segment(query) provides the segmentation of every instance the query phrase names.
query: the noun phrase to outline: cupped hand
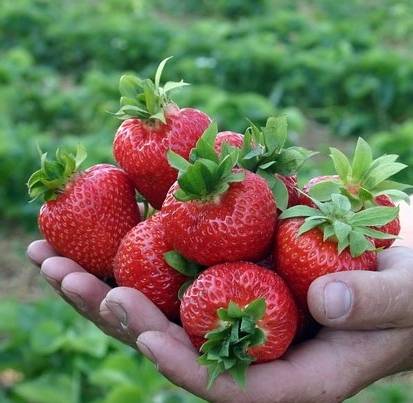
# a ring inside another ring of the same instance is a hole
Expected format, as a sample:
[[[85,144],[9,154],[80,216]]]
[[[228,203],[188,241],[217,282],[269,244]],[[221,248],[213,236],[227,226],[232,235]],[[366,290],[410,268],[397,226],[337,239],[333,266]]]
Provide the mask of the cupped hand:
[[[248,371],[246,389],[242,390],[226,375],[221,376],[210,390],[206,390],[207,378],[206,369],[197,364],[197,354],[182,328],[171,322],[139,291],[122,287],[112,289],[103,282],[85,271],[73,261],[58,256],[45,241],[36,241],[28,248],[28,254],[32,261],[41,266],[41,273],[55,290],[84,316],[93,322],[107,334],[137,348],[148,358],[156,364],[159,371],[176,384],[205,399],[215,402],[319,402],[339,402],[354,394],[372,382],[385,376],[413,368],[413,282],[413,251],[407,248],[397,247],[381,253],[379,272],[347,272],[331,274],[318,279],[311,286],[308,297],[311,312],[318,321],[328,327],[322,329],[316,338],[291,347],[283,359],[250,367]]]

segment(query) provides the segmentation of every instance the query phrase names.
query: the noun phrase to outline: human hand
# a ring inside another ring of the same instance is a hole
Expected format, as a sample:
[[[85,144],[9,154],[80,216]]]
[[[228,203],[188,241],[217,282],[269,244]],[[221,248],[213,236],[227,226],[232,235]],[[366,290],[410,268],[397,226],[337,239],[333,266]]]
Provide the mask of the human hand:
[[[176,384],[207,400],[217,402],[339,402],[357,392],[372,382],[385,376],[413,368],[413,348],[411,344],[413,333],[413,301],[410,297],[413,293],[413,252],[406,248],[393,248],[381,254],[379,272],[346,272],[330,274],[314,281],[309,292],[309,305],[312,313],[321,324],[331,327],[322,329],[315,339],[291,347],[283,359],[250,367],[248,371],[246,389],[242,390],[226,375],[221,376],[210,390],[206,390],[207,370],[196,363],[197,354],[182,328],[171,322],[139,291],[122,287],[112,289],[72,261],[58,256],[45,241],[38,241],[29,246],[28,254],[31,259],[42,267],[41,272],[54,289],[86,317],[91,320],[106,333],[140,350],[157,365],[159,371]],[[343,311],[337,298],[324,297],[324,291],[332,280],[336,295],[344,283],[350,287],[349,311],[336,319],[331,317]],[[353,329],[371,329],[366,331]],[[329,304],[325,309],[324,302]]]

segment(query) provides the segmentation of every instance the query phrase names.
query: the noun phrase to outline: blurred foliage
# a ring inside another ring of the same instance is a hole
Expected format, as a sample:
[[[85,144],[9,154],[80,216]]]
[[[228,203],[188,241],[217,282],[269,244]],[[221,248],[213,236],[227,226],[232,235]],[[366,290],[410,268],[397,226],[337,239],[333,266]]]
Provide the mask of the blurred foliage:
[[[54,299],[28,304],[24,304],[11,301],[0,302],[0,383],[0,402],[5,403],[21,403],[25,402],[38,403],[123,403],[127,402],[194,403],[202,401],[169,383],[165,378],[160,377],[154,366],[135,351],[106,336],[90,322],[82,318],[62,301]]]
[[[0,388],[0,403],[57,403],[123,403],[127,402],[186,403],[199,403],[203,401],[175,386],[159,375],[153,365],[134,350],[121,344],[106,336],[90,322],[82,318],[61,300],[47,299],[36,303],[21,303],[10,300],[0,301]],[[348,401],[348,403],[410,403],[413,398],[412,386],[406,382],[399,381],[393,384],[381,383],[374,385]]]
[[[288,113],[295,140],[306,134],[306,119],[314,120],[326,126],[331,133],[343,136],[381,132],[378,137],[393,137],[393,142],[377,141],[377,147],[396,146],[400,138],[410,134],[411,103],[413,99],[413,58],[411,52],[413,33],[413,2],[406,0],[350,0],[342,3],[332,0],[262,0],[251,2],[240,0],[189,0],[184,2],[165,0],[106,0],[102,1],[64,0],[57,2],[42,0],[1,0],[0,16],[0,218],[33,224],[38,204],[27,205],[25,185],[28,176],[37,166],[37,144],[46,151],[81,141],[89,146],[89,163],[111,160],[110,145],[118,123],[108,112],[117,110],[118,100],[117,82],[121,74],[128,71],[151,74],[161,59],[170,55],[176,56],[166,70],[165,79],[185,78],[192,86],[177,93],[175,99],[180,105],[200,108],[218,120],[221,129],[244,130],[247,125],[247,117],[261,124],[269,114]],[[406,162],[412,159],[412,150],[400,150]],[[412,179],[410,173],[400,178],[406,181]]]

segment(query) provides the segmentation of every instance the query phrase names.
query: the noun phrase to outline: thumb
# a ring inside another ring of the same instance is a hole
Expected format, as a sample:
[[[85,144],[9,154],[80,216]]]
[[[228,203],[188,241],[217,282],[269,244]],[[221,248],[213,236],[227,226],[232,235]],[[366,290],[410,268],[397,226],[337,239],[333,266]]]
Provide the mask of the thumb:
[[[363,271],[352,271],[332,273],[316,279],[311,285],[307,296],[310,312],[318,322],[328,327],[344,329],[371,329],[413,326],[413,251],[407,248],[397,247],[385,251],[379,254],[379,267],[377,272]]]

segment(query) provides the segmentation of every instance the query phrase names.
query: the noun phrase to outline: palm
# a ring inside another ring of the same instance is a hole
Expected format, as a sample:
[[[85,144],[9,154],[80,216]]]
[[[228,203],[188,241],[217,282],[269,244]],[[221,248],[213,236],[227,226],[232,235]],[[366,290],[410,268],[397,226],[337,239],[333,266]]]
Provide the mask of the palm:
[[[224,402],[273,402],[276,395],[281,402],[338,402],[351,395],[373,381],[400,369],[400,349],[408,344],[411,337],[411,328],[365,331],[348,331],[323,328],[315,338],[292,347],[283,359],[250,367],[247,376],[247,388],[243,391],[227,376],[221,376],[210,390],[206,390],[207,378],[206,369],[196,363],[197,354],[184,331],[181,327],[167,320],[160,310],[138,291],[130,288],[120,287],[112,289],[71,260],[57,256],[46,242],[38,241],[29,247],[29,256],[38,264],[42,264],[42,273],[48,280],[53,275],[52,284],[69,303],[82,300],[82,304],[74,303],[79,312],[92,321],[106,333],[136,348],[136,343],[147,356],[156,362],[160,371],[172,381],[195,394],[211,401]],[[394,368],[388,368],[387,362],[394,363]]]

